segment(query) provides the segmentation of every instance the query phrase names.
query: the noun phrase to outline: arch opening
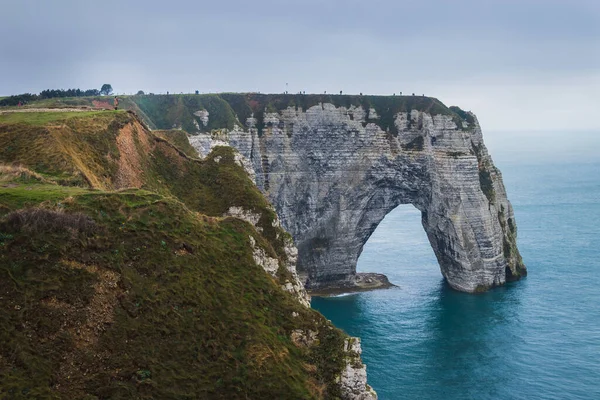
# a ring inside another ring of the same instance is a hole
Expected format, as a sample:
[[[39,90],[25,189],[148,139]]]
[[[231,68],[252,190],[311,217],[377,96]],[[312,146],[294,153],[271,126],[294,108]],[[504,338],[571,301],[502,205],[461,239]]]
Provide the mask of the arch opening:
[[[421,221],[421,212],[411,204],[401,204],[388,213],[377,226],[364,245],[357,263],[357,274],[371,273],[384,274],[392,284],[399,286],[412,292],[420,290],[424,287],[438,287],[443,277],[440,272],[439,264]]]

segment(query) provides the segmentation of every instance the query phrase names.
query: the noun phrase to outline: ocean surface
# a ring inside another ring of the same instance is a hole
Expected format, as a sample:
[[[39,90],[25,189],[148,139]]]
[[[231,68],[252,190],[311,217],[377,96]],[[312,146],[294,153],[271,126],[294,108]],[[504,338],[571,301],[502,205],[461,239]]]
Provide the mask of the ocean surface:
[[[380,399],[600,399],[600,162],[526,165],[517,163],[500,164],[508,194],[515,210],[518,233],[518,245],[529,271],[528,278],[480,295],[471,295],[453,291],[444,283],[435,257],[420,223],[420,213],[410,205],[400,206],[387,216],[368,241],[358,263],[358,271],[385,273],[399,288],[328,298],[314,298],[311,305],[350,335],[361,337],[369,383],[377,390]]]

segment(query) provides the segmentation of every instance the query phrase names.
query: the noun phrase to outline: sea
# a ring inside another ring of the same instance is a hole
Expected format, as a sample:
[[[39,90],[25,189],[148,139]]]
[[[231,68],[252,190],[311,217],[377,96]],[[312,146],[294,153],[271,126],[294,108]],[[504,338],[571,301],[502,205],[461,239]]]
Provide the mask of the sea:
[[[358,271],[385,273],[397,288],[326,298],[313,298],[312,306],[350,335],[360,337],[369,381],[382,400],[403,399],[600,399],[600,155],[586,147],[578,158],[577,150],[564,159],[557,157],[536,158],[504,148],[493,159],[502,172],[509,199],[513,203],[518,231],[518,245],[529,273],[526,279],[476,295],[451,290],[443,280],[437,262],[421,224],[419,212],[411,205],[400,206],[386,216],[366,244],[358,262]]]

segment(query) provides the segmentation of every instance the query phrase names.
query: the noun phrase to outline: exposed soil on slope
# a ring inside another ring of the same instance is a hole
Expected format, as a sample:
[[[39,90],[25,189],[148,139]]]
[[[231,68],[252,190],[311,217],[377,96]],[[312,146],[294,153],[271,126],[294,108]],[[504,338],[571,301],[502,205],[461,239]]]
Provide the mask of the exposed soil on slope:
[[[130,187],[139,188],[144,184],[142,177],[143,172],[142,167],[142,163],[140,157],[140,150],[145,154],[149,153],[152,146],[149,141],[147,135],[139,133],[144,131],[138,123],[133,124],[128,124],[119,131],[116,141],[120,156],[118,163],[118,171],[116,175],[116,188],[126,188]]]

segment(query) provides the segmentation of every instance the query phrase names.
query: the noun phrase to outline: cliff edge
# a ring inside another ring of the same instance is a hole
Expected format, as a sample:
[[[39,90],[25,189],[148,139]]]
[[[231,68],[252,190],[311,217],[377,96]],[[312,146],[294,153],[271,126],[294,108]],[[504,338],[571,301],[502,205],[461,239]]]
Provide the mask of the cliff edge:
[[[376,399],[376,395],[367,384],[358,344],[309,307],[309,299],[296,273],[297,252],[290,235],[281,228],[275,211],[248,176],[241,154],[229,147],[215,147],[201,160],[180,131],[150,132],[134,114],[122,111],[86,112],[82,111],[10,113],[0,115],[0,398],[181,398]]]

